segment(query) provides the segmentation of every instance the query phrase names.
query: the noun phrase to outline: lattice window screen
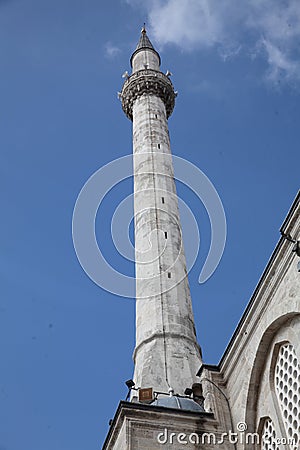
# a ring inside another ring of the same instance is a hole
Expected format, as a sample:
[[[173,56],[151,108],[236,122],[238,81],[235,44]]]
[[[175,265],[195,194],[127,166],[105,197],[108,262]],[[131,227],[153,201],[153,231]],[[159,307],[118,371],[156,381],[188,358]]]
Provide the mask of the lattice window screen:
[[[269,418],[267,418],[264,423],[264,424],[261,435],[261,450],[279,450],[279,448],[276,442],[276,434],[274,426],[272,420]]]
[[[298,449],[298,443],[300,436],[300,367],[298,359],[296,355],[294,347],[289,343],[281,345],[275,367],[275,387],[276,393],[282,414],[287,436],[289,444],[293,438],[295,445],[290,445],[290,448],[294,450]]]

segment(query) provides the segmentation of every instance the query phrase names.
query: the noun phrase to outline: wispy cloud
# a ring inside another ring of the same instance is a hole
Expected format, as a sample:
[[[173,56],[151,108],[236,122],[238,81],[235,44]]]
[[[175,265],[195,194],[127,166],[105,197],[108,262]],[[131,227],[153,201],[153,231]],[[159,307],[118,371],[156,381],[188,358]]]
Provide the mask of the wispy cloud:
[[[269,81],[276,82],[281,80],[286,81],[295,82],[300,81],[300,60],[295,60],[289,56],[289,52],[281,49],[277,46],[268,40],[262,39],[261,43],[261,47],[264,49],[267,56],[269,67],[266,77]]]
[[[122,50],[118,47],[114,45],[110,42],[110,41],[106,43],[104,47],[105,50],[105,54],[108,58],[112,59],[116,57],[121,51]]]
[[[232,44],[228,46],[223,45],[219,50],[219,53],[224,62],[232,59],[236,57],[242,50],[242,45],[234,45]]]
[[[185,51],[207,48],[216,48],[224,61],[231,59],[241,53],[252,54],[255,48],[258,55],[265,58],[269,66],[267,78],[274,83],[279,78],[286,81],[300,81],[300,0],[294,0],[156,0],[127,0],[128,3],[146,9],[152,34],[161,46],[170,43],[175,44]]]

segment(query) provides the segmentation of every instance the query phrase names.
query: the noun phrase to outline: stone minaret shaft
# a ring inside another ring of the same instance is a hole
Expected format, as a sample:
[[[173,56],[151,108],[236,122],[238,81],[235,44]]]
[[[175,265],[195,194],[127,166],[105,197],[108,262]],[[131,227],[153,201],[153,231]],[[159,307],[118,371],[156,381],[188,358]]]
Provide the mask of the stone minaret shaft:
[[[201,364],[200,350],[197,343],[183,245],[173,169],[167,120],[173,110],[176,96],[170,79],[160,71],[160,56],[153,47],[143,27],[139,43],[131,58],[132,72],[125,82],[121,94],[123,110],[133,123],[134,183],[135,236],[136,260],[136,345],[134,353],[135,370],[134,379],[137,387],[153,387],[155,391],[167,392],[171,387],[176,394],[182,395],[186,387],[191,387],[196,380],[196,374]]]

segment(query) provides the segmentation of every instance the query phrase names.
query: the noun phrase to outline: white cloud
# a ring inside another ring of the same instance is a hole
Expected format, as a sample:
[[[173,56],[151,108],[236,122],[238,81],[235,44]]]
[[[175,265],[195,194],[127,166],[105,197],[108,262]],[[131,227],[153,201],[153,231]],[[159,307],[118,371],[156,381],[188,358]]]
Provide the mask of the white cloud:
[[[299,72],[300,68],[300,0],[147,0],[126,0],[130,4],[146,8],[152,35],[161,46],[170,43],[175,44],[185,51],[190,51],[194,49],[217,48],[220,55],[225,61],[234,57],[243,51],[249,55],[253,49],[260,49],[260,56],[265,56],[269,65],[268,80],[275,81],[280,76],[281,80],[300,80]]]
[[[219,42],[224,33],[223,24],[219,19],[212,8],[212,4],[207,0],[198,1],[196,0],[170,0],[166,2],[155,2],[152,9],[150,10],[149,17],[156,39],[163,44],[171,42],[175,43],[186,50],[191,49],[196,45],[207,47]]]
[[[105,45],[105,53],[107,57],[112,59],[116,57],[121,51],[120,48],[114,45],[110,42],[107,42]]]
[[[267,75],[267,79],[273,82],[276,82],[281,80],[288,81],[296,81],[300,80],[300,61],[291,59],[279,48],[269,41],[264,38],[261,43],[266,52],[269,65],[269,69]]]

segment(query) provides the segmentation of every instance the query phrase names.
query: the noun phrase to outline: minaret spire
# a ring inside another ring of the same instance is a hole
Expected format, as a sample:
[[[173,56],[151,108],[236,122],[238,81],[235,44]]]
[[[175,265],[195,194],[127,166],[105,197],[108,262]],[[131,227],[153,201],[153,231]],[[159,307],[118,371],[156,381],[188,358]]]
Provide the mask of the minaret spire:
[[[138,63],[140,58],[141,60],[143,56],[149,56],[149,50],[151,51],[157,56],[158,60],[158,64],[160,65],[160,61],[161,62],[159,53],[156,51],[147,34],[145,26],[145,22],[144,25],[141,30],[141,35],[135,50],[131,57],[130,62],[134,72],[136,68],[139,67]],[[138,66],[133,68],[133,59],[137,60],[136,62]],[[142,53],[139,58],[134,58],[137,54],[142,52]],[[159,71],[159,66],[158,69]]]
[[[183,395],[185,390],[197,382],[196,374],[201,364],[200,350],[196,340],[194,321],[183,246],[177,196],[173,173],[173,169],[167,120],[174,108],[176,95],[171,81],[160,69],[160,56],[149,39],[144,24],[138,44],[131,58],[132,73],[124,83],[121,95],[123,111],[133,121],[134,187],[136,280],[136,345],[134,353],[135,370],[134,377],[135,385],[140,388],[151,387],[156,391],[163,392],[174,391],[175,394]]]

